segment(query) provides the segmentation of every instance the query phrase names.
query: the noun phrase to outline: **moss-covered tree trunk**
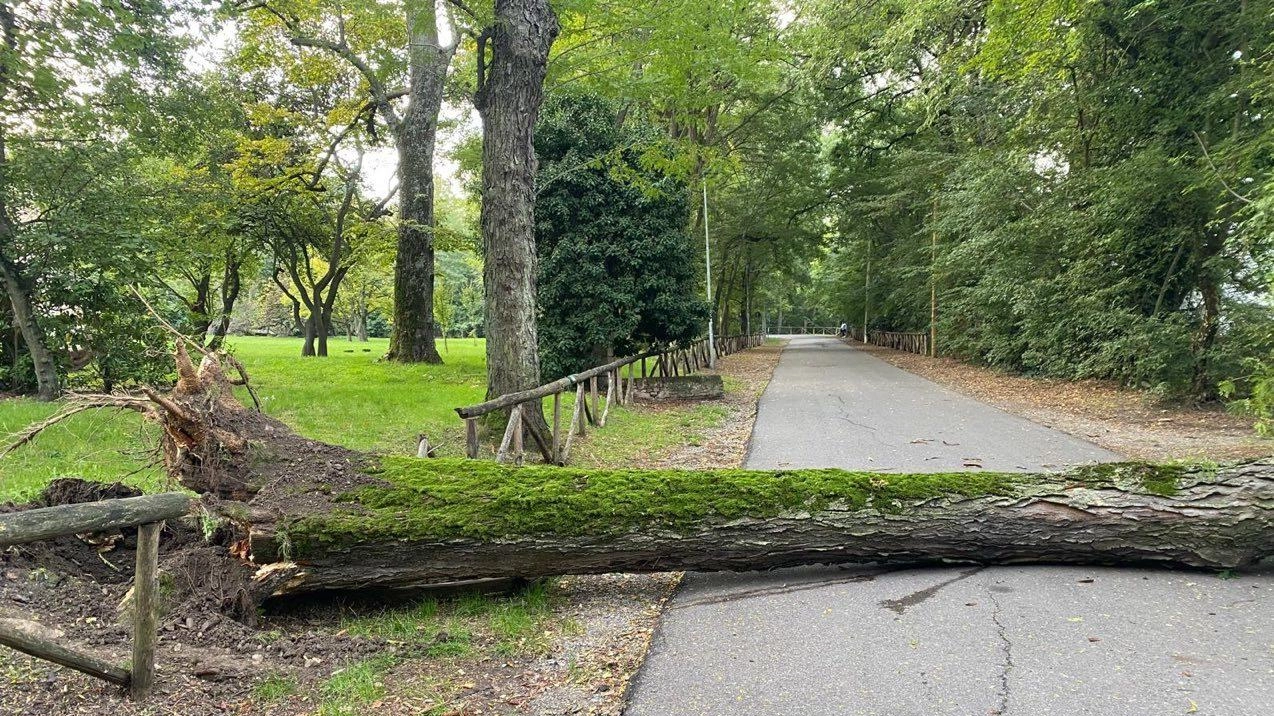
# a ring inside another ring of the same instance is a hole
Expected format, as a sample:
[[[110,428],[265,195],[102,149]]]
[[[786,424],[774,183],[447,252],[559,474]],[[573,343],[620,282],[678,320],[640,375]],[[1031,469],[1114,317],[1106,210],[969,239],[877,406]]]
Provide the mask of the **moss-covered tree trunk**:
[[[753,570],[813,564],[962,562],[983,563],[1152,564],[1224,569],[1242,567],[1274,553],[1274,460],[1214,469],[1127,464],[1092,467],[1059,474],[886,475],[837,471],[703,472],[592,471],[555,468],[508,468],[455,460],[423,465],[392,461],[378,475],[385,484],[355,489],[323,515],[288,514],[270,525],[255,525],[251,558],[262,565],[286,559],[295,573],[288,591],[406,585],[473,578],[680,570]]]

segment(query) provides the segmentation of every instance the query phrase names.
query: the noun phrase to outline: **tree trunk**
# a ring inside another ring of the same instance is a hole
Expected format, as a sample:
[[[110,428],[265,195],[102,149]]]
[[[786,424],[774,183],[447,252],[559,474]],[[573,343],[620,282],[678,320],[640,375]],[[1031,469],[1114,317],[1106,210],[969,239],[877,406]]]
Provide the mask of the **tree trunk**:
[[[409,40],[409,103],[396,135],[399,163],[399,190],[400,212],[395,269],[393,332],[387,358],[392,361],[442,363],[441,357],[436,349],[433,298],[435,278],[434,234],[435,228],[433,165],[438,120],[447,71],[456,46],[442,46],[438,37],[436,12],[433,0],[411,0],[406,3]]]
[[[316,341],[318,333],[319,316],[312,310],[304,322],[304,341],[302,351],[302,357],[311,357],[316,355]]]
[[[222,345],[230,327],[234,307],[241,290],[241,280],[240,273],[241,261],[234,254],[233,249],[228,249],[221,290],[222,305],[220,317],[208,343],[210,349],[218,349]]]
[[[491,30],[492,55],[489,68],[481,68],[475,104],[483,120],[483,183],[481,217],[484,252],[485,323],[488,384],[487,398],[533,388],[540,382],[536,319],[536,250],[534,230],[535,177],[538,166],[533,147],[533,133],[542,101],[548,53],[560,27],[548,0],[496,0],[494,26]],[[541,411],[530,410],[531,429],[548,431]]]
[[[30,290],[18,267],[0,254],[0,280],[4,285],[11,307],[15,323],[31,356],[37,381],[37,398],[46,401],[56,400],[60,393],[60,381],[55,360],[47,345],[45,336],[36,318]],[[0,216],[0,222],[8,223],[6,218]],[[3,237],[0,237],[0,246],[4,243]],[[8,231],[5,225],[0,231]]]
[[[380,520],[407,522],[416,518],[410,505],[364,515],[341,507],[339,527],[318,539],[308,539],[304,528],[285,528],[295,575],[285,588],[288,592],[411,585],[482,578],[684,570],[743,571],[817,564],[863,563],[908,564],[940,562],[998,563],[1137,564],[1226,569],[1248,566],[1274,553],[1274,461],[1267,460],[1210,471],[1135,464],[1097,466],[1064,473],[1017,476],[1012,485],[982,493],[924,486],[920,495],[854,508],[849,491],[816,509],[754,514],[709,515],[684,524],[668,524],[656,516],[672,513],[687,496],[670,477],[668,489],[634,496],[647,504],[648,521],[613,529],[606,525],[581,535],[574,520],[530,528],[527,534],[500,533],[500,525],[477,525],[495,530],[494,538],[466,536],[464,527],[419,538],[376,526]],[[270,523],[252,526],[251,550],[255,563],[266,564],[280,560],[281,536]],[[746,479],[705,472],[693,476],[713,484],[718,499],[736,489],[739,504],[756,498]],[[569,488],[541,499],[528,493],[515,509],[531,512],[557,504],[577,504]],[[612,488],[637,472],[570,471],[583,493],[589,480],[605,480]],[[891,486],[932,485],[933,475],[879,475]],[[439,482],[464,484],[467,464],[457,460],[454,477],[444,477],[445,468],[431,468]],[[750,473],[755,479],[792,480],[792,473]],[[462,488],[448,500],[482,500],[487,493],[466,495]],[[556,491],[563,482],[549,478]],[[987,477],[969,474],[970,482]]]
[[[1202,311],[1200,323],[1193,341],[1192,350],[1195,362],[1192,381],[1192,392],[1195,398],[1201,400],[1211,400],[1217,396],[1217,385],[1211,370],[1212,351],[1221,326],[1221,287],[1222,277],[1214,262],[1224,248],[1224,239],[1216,230],[1208,230],[1203,243],[1197,286],[1202,299]]]
[[[328,338],[331,332],[331,318],[330,313],[325,310],[319,314],[321,316],[317,326],[317,344],[316,357],[328,357]]]

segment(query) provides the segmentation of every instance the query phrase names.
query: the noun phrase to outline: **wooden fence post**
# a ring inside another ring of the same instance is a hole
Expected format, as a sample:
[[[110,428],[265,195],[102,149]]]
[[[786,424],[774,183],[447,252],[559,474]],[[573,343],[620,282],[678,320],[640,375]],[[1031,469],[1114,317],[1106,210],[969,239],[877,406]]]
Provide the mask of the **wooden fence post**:
[[[497,462],[501,463],[508,462],[510,455],[510,449],[513,444],[515,432],[520,425],[521,421],[522,404],[517,404],[511,409],[508,423],[496,455]]]
[[[479,452],[478,427],[478,422],[476,418],[469,418],[465,420],[466,424],[466,453],[468,458],[473,459],[477,459]]]
[[[608,383],[605,400],[605,407],[599,419],[599,427],[604,427],[615,395],[616,381],[617,372],[614,374],[607,374],[607,381]]]
[[[163,521],[140,525],[138,529],[135,574],[133,592],[133,628],[132,665],[129,686],[131,698],[136,702],[146,698],[153,686],[155,678],[155,648],[157,637],[158,584],[158,554],[160,533],[164,525]]]
[[[524,463],[524,421],[523,416],[524,404],[520,404],[515,408],[516,416],[511,418],[511,423],[514,424],[513,442],[514,464],[520,466]]]
[[[557,463],[560,453],[560,428],[561,406],[561,392],[554,393],[553,400],[553,424],[551,442],[552,462]]]

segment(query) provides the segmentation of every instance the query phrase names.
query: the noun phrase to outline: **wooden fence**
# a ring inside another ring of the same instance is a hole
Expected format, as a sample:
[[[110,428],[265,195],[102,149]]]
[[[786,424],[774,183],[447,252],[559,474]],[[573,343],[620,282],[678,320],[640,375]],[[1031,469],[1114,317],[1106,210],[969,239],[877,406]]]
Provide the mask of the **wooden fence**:
[[[873,330],[869,332],[868,337],[869,342],[875,345],[923,355],[930,355],[930,338],[928,332],[897,332]]]
[[[837,335],[839,326],[786,326],[780,325],[769,331],[769,335]]]
[[[566,465],[575,436],[585,435],[588,426],[604,427],[612,404],[626,405],[632,400],[637,378],[672,377],[690,374],[708,365],[710,357],[708,339],[701,339],[688,345],[619,359],[529,390],[503,395],[478,405],[456,408],[458,414],[466,423],[466,453],[469,458],[478,458],[479,451],[478,421],[483,415],[510,408],[509,418],[496,457],[497,461],[521,464],[524,459],[524,436],[527,432],[547,463]],[[716,356],[720,358],[764,343],[765,334],[722,336],[715,339]],[[542,410],[541,401],[551,396],[553,401],[550,435],[543,435],[535,429],[528,430],[527,410]],[[573,412],[564,434],[561,426],[562,394],[572,390],[575,394]],[[599,381],[605,382],[605,399],[601,398]]]
[[[128,689],[133,700],[141,700],[149,693],[154,682],[158,608],[158,557],[159,537],[165,520],[184,516],[190,509],[191,497],[179,492],[67,505],[0,514],[0,548],[67,535],[138,526],[135,575],[132,594],[133,630],[132,658],[128,668],[109,663],[94,656],[77,652],[31,634],[4,620],[0,620],[0,644],[42,659],[68,667]]]

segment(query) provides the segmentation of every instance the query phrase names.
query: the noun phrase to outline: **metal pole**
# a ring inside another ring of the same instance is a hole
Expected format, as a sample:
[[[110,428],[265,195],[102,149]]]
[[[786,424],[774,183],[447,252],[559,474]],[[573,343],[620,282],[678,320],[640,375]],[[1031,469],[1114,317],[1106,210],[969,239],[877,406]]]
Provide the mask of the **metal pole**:
[[[714,319],[715,307],[713,302],[711,286],[711,263],[708,218],[708,196],[705,176],[703,180],[703,220],[705,236],[705,256],[706,278],[707,299],[710,310],[708,324],[709,368],[715,368],[716,354],[714,335]]]

